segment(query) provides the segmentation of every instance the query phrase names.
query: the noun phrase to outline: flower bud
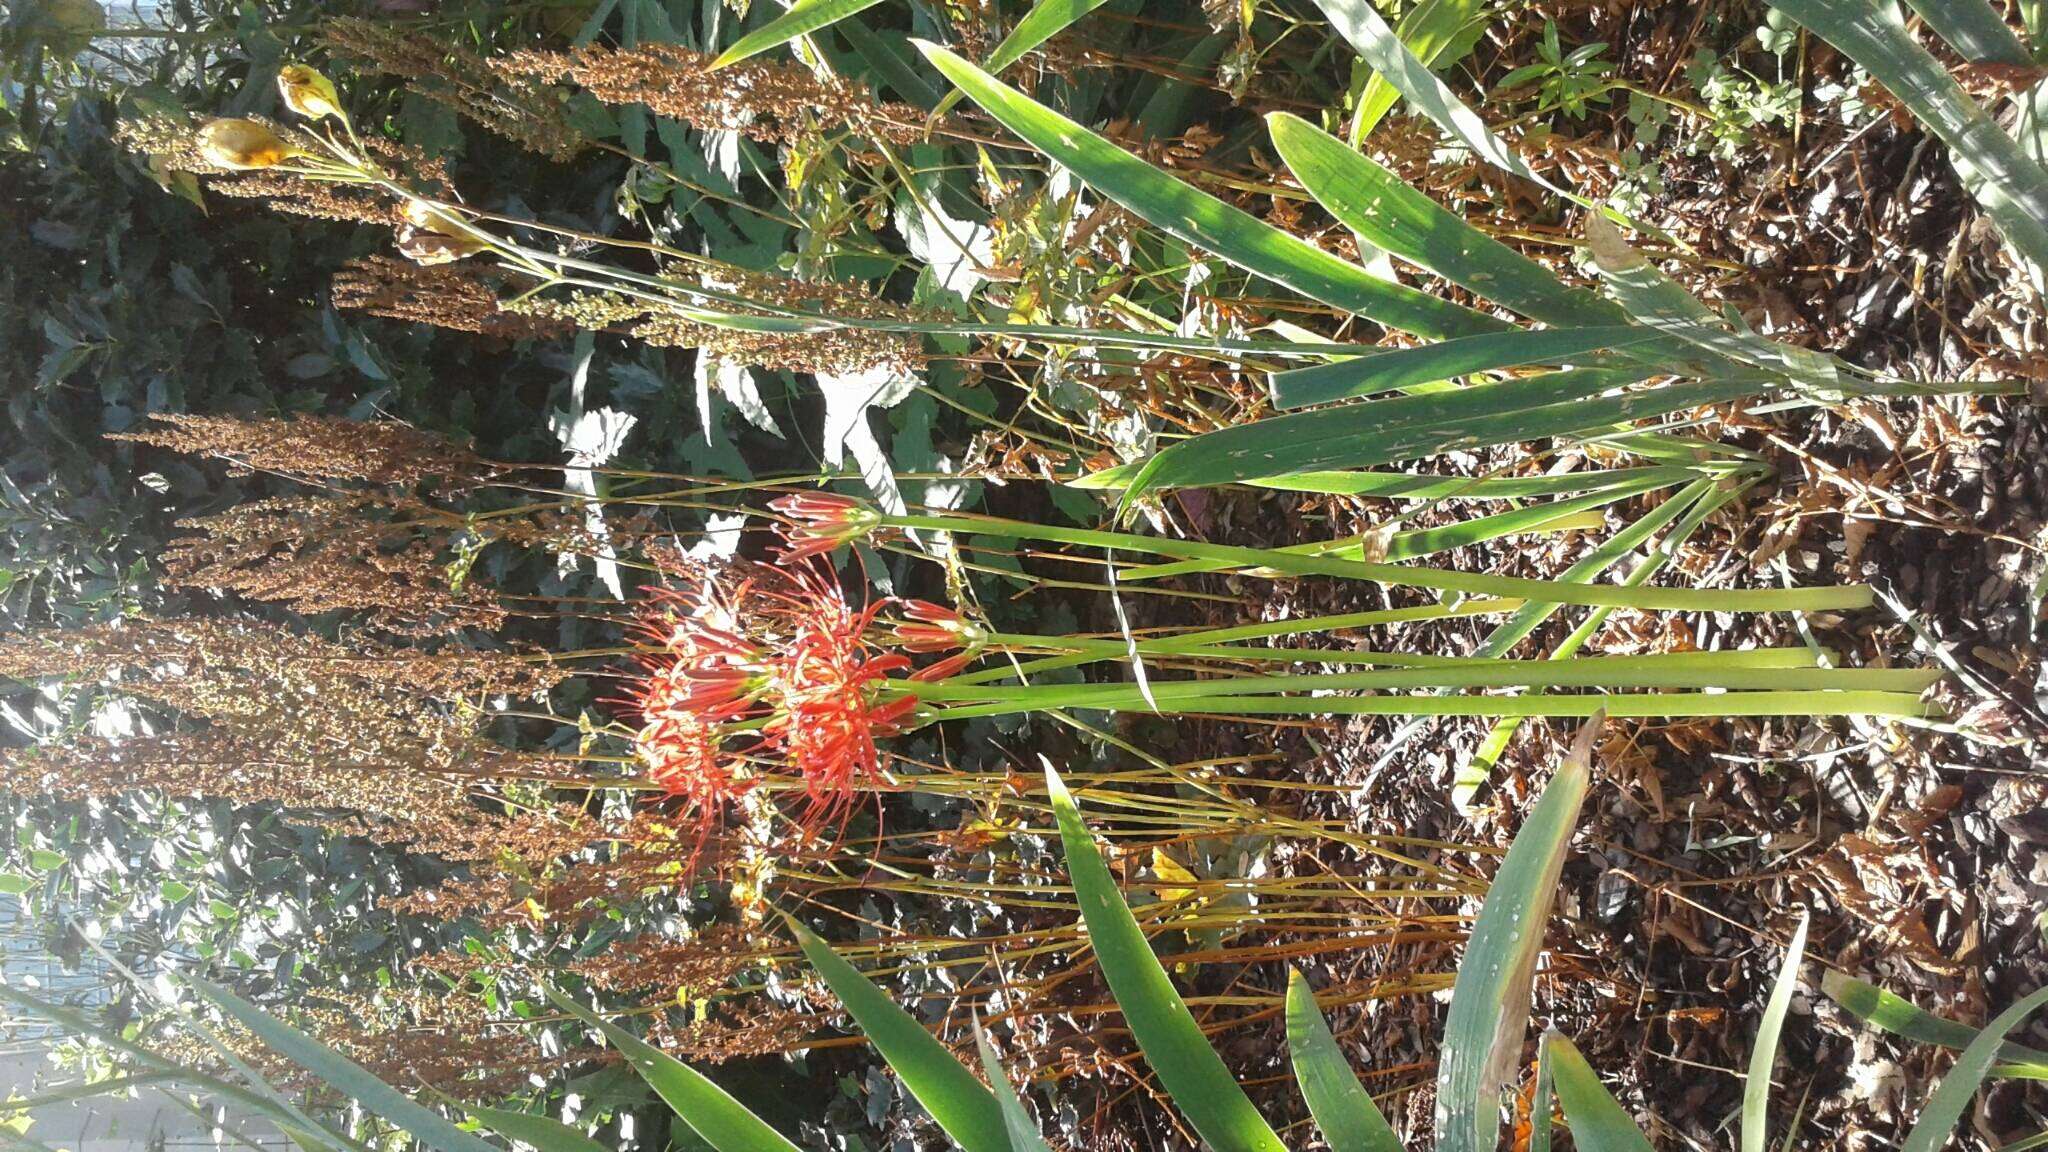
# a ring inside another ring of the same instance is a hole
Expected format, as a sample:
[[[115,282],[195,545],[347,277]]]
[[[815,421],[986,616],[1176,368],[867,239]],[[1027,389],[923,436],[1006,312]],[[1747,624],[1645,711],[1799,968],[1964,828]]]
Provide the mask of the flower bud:
[[[271,168],[296,155],[297,151],[269,126],[259,121],[248,119],[214,119],[201,128],[198,139],[200,153],[208,161],[220,167],[237,170],[254,170]]]
[[[422,265],[437,265],[455,262],[475,254],[487,247],[483,242],[466,236],[451,236],[436,232],[423,230],[407,225],[396,229],[396,246],[403,255]]]
[[[475,239],[474,234],[457,222],[468,219],[454,209],[434,204],[422,199],[413,198],[406,200],[401,209],[401,214],[407,222],[417,229],[460,240],[470,241]]]
[[[279,69],[278,84],[283,102],[288,109],[310,120],[318,121],[331,116],[346,123],[347,117],[333,83],[319,71],[302,64],[291,64]]]
[[[947,651],[957,648],[979,646],[980,631],[952,609],[920,600],[904,600],[901,607],[907,619],[893,625],[889,634],[896,645],[910,652],[931,653]]]
[[[879,518],[874,511],[858,501],[831,493],[807,492],[785,496],[770,502],[768,507],[791,521],[780,527],[788,545],[780,559],[792,561],[830,552],[849,542],[866,536],[878,526]]]

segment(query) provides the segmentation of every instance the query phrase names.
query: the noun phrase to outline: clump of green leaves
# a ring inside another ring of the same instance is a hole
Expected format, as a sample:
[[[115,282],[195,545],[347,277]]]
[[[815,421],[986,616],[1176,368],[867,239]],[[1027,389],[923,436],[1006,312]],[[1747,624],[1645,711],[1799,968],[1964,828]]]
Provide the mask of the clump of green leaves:
[[[1583,120],[1593,105],[1604,105],[1611,102],[1613,62],[1600,57],[1608,46],[1603,40],[1581,45],[1567,51],[1563,50],[1556,22],[1546,19],[1536,61],[1511,70],[1495,86],[1497,92],[1510,92],[1533,87],[1538,97],[1537,114],[1562,111],[1574,119]]]

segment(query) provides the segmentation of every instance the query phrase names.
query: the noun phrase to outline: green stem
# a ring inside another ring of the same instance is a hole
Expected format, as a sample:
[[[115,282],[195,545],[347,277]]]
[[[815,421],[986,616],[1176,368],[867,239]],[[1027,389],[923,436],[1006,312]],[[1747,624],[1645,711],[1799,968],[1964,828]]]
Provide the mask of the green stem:
[[[1191,644],[1180,638],[1140,640],[1135,645],[1138,655],[1238,661],[1420,668],[1465,668],[1493,666],[1504,662],[1487,656],[1461,657],[1432,654],[1313,648],[1298,649],[1218,644]],[[1107,660],[1130,656],[1132,645],[1120,639],[999,632],[983,633],[985,644],[1010,651],[1043,651],[1091,654]],[[1704,653],[1663,654],[1652,657],[1613,657],[1608,659],[1670,660],[1677,656],[1711,656],[1728,668],[1770,668],[1817,667],[1815,653],[1804,646]],[[982,683],[955,676],[944,683]]]
[[[1313,632],[1346,630],[1391,624],[1513,611],[1524,603],[1520,600],[1483,600],[1311,617],[1187,633],[1179,636],[1138,641],[1140,654],[1172,655],[1237,640],[1269,638]],[[1094,654],[1054,657],[1013,666],[987,669],[950,678],[948,683],[961,684],[993,681],[1127,657],[1128,646],[1118,641],[1104,641],[1115,649],[1093,648]],[[1314,653],[1294,653],[1295,659],[1312,660]],[[1288,652],[1274,649],[1243,649],[1244,653],[1261,651]]]
[[[1522,717],[1589,717],[1599,712],[1615,718],[1857,715],[1891,717],[1926,717],[1940,714],[1937,708],[1912,694],[1864,691],[1752,691],[1748,692],[1488,696],[1476,695],[1408,695],[1296,699],[1260,697],[1181,701],[1159,712],[1174,715],[1338,715]],[[1012,714],[1031,710],[1031,706],[1000,703],[941,708],[926,715],[932,721]],[[1136,710],[1151,711],[1140,702]]]
[[[1874,603],[1874,594],[1867,584],[1790,589],[1636,589],[1563,583],[1557,581],[1406,567],[1395,564],[1292,555],[1268,549],[1235,547],[1099,530],[1073,529],[976,515],[923,516],[879,514],[878,524],[894,528],[999,536],[1110,549],[1126,549],[1189,559],[1221,561],[1232,567],[1273,570],[1293,575],[1320,575],[1492,597],[1509,597],[1541,602],[1656,611],[1823,611],[1865,608]]]
[[[1722,653],[1682,653],[1650,656],[1596,657],[1562,661],[1486,661],[1460,667],[1401,668],[1339,673],[1253,675],[1149,683],[1150,699],[1159,702],[1233,696],[1335,691],[1510,688],[1544,688],[1792,690],[1855,690],[1922,692],[1941,677],[1937,669],[1842,669],[1771,666],[1764,661],[1715,659]],[[1135,684],[994,686],[904,681],[891,681],[889,686],[928,701],[1000,701],[1038,707],[1125,707],[1144,704],[1146,696]],[[1811,664],[1811,653],[1795,651],[1802,663]],[[1768,655],[1779,660],[1789,650],[1772,650]]]
[[[1504,536],[1565,530],[1577,526],[1575,517],[1627,498],[1677,484],[1673,477],[1635,477],[1579,495],[1539,505],[1489,514],[1449,525],[1401,531],[1385,536],[1385,561],[1410,560]],[[1291,555],[1324,556],[1344,554],[1364,557],[1369,534],[1346,538],[1286,546],[1278,550]],[[1137,566],[1120,573],[1120,579],[1139,580],[1215,570],[1220,566],[1205,561],[1183,561]]]

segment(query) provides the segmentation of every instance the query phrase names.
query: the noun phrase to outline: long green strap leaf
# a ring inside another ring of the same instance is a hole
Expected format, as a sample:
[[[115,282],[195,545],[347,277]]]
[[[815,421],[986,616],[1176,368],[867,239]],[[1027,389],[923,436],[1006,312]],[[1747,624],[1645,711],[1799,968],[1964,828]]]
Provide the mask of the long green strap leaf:
[[[1992,7],[1981,0],[1907,0],[1913,10],[1967,61],[2031,67],[2034,62],[2019,38]]]
[[[1528,1021],[1534,968],[1541,950],[1551,904],[1583,798],[1589,786],[1592,747],[1602,723],[1597,719],[1586,724],[1515,838],[1488,891],[1458,969],[1446,1025],[1437,1078],[1437,1147],[1443,1152],[1493,1152],[1497,1143],[1502,1088],[1518,1061]]]
[[[1741,492],[1743,485],[1722,486],[1714,480],[1698,480],[1605,541],[1563,573],[1559,579],[1589,582],[1630,554],[1668,524],[1677,523],[1647,559],[1621,581],[1623,587],[1639,587],[1655,576],[1704,520]],[[1484,741],[1454,775],[1451,801],[1461,812],[1469,807],[1522,722],[1510,717],[1497,722]],[[1553,604],[1526,604],[1489,633],[1476,655],[1504,656],[1560,608]],[[1607,609],[1595,609],[1550,653],[1553,660],[1570,659],[1589,640],[1610,615]]]
[[[964,1152],[1009,1152],[1010,1141],[996,1097],[947,1048],[889,996],[811,932],[793,920],[789,923],[804,953],[904,1085]]]
[[[2026,154],[1907,31],[1894,3],[1871,0],[1770,0],[1775,7],[1823,38],[1869,73],[1903,102],[1916,118],[1946,143],[1959,176],[2017,253],[2031,264],[2037,281],[2048,272],[2048,170]],[[1947,3],[1974,4],[1979,0],[1943,0]]]
[[[1294,1073],[1310,1112],[1332,1152],[1404,1152],[1398,1136],[1351,1069],[1316,1004],[1314,994],[1299,971],[1290,969],[1285,1008],[1288,1047]]]
[[[1630,317],[1622,308],[1586,289],[1567,286],[1549,270],[1466,222],[1367,156],[1290,113],[1274,113],[1267,121],[1277,151],[1298,180],[1332,215],[1375,246],[1532,319],[1561,328],[1628,324]],[[1664,334],[1622,349],[1622,358],[1656,364],[1681,375],[1724,374],[1735,366],[1710,353]]]
[[[1281,158],[1307,191],[1339,221],[1385,251],[1530,318],[1559,327],[1624,324],[1628,319],[1620,309],[1587,290],[1567,286],[1546,268],[1469,224],[1374,160],[1294,114],[1273,113],[1267,119],[1270,135]]]
[[[1602,1084],[1581,1053],[1563,1036],[1553,1031],[1544,1038],[1544,1051],[1551,1061],[1554,1088],[1579,1152],[1655,1152],[1649,1140]]]
[[[1640,479],[1659,479],[1675,484],[1698,474],[1694,469],[1680,465],[1587,470],[1545,475],[1473,478],[1390,472],[1313,472],[1247,481],[1256,486],[1289,491],[1342,495],[1362,495],[1430,500],[1505,500],[1589,492]],[[1117,486],[1101,484],[1101,478],[1112,476],[1110,469],[1074,481],[1076,487]]]
[[[1586,219],[1586,235],[1598,269],[1609,292],[1634,319],[1721,358],[1823,389],[1839,388],[1846,383],[1839,374],[1848,367],[1829,357],[1735,328],[1630,247],[1618,228],[1595,214]]]
[[[360,1102],[366,1109],[441,1152],[498,1152],[490,1144],[458,1127],[438,1113],[422,1105],[338,1053],[226,989],[198,977],[188,977],[191,986],[273,1049],[342,1093]]]
[[[1882,988],[1834,970],[1824,971],[1821,984],[1825,994],[1856,1018],[1879,1029],[1909,1039],[1953,1049],[1965,1049],[1979,1037],[1981,1030],[1934,1014]],[[2002,1045],[1998,1054],[2012,1072],[2033,1069],[2048,1073],[2048,1052],[2009,1042]],[[2000,1075],[2002,1070],[1994,1068],[1993,1075]]]
[[[1699,474],[1689,465],[1656,465],[1609,469],[1590,469],[1566,473],[1520,476],[1462,477],[1394,472],[1348,471],[1304,472],[1281,477],[1255,478],[1245,483],[1272,489],[1323,494],[1394,497],[1424,500],[1509,500],[1586,492],[1658,473],[1676,483]],[[1139,471],[1139,464],[1131,463],[1080,476],[1066,482],[1075,488],[1119,490]]]
[[[941,47],[918,40],[917,47],[951,81],[1005,127],[1095,189],[1164,232],[1309,297],[1398,329],[1437,339],[1509,329],[1511,325],[1427,294],[1377,277],[1196,188],[1116,146],[1094,132],[995,79],[981,67]]]
[[[1540,364],[1561,364],[1594,351],[1658,339],[1657,334],[1632,325],[1490,333],[1271,373],[1268,380],[1275,407],[1291,409],[1455,379],[1478,372]]]
[[[1768,1104],[1771,1087],[1771,1076],[1779,1049],[1782,1030],[1798,980],[1798,971],[1802,961],[1811,919],[1803,914],[1787,949],[1786,957],[1765,1008],[1753,1046],[1744,1085],[1740,1130],[1741,1152],[1765,1152],[1768,1144]]]
[[[756,30],[743,36],[714,59],[710,67],[715,70],[770,50],[874,6],[880,0],[797,0],[787,11]]]
[[[1581,495],[1481,516],[1448,525],[1399,532],[1383,537],[1385,551],[1377,558],[1390,561],[1409,560],[1502,537],[1584,526],[1581,519],[1593,510],[1648,491],[1670,486],[1676,479],[1648,478],[1622,483]],[[1119,580],[1153,579],[1186,573],[1217,570],[1226,566],[1203,561],[1182,561],[1167,564],[1141,565],[1119,572]],[[1348,556],[1364,559],[1365,538],[1355,537],[1346,540],[1314,542],[1277,549],[1291,554]]]
[[[1000,73],[1035,48],[1104,4],[1108,0],[1039,0],[982,63],[983,69],[991,75]],[[944,97],[933,112],[934,118],[950,111],[965,94],[961,89],[955,89]]]
[[[618,1152],[617,1148],[593,1139],[580,1130],[547,1116],[477,1105],[462,1105],[465,1111],[480,1124],[510,1141],[526,1144],[541,1152]]]
[[[978,1020],[973,1024],[977,1050],[984,1072],[992,1086],[1008,1135],[1012,1152],[1050,1152],[1039,1131],[1024,1107],[983,1027]]]
[[[1675,384],[1602,396],[1640,381],[1640,373],[1600,369],[1577,369],[1516,380],[1294,413],[1217,430],[1169,446],[1154,455],[1126,485],[1125,499],[1154,488],[1210,486],[1333,468],[1370,467],[1422,457],[1453,448],[1471,449],[1556,435],[1597,433],[1619,423],[1691,407],[1751,396],[1772,386],[1768,378],[1723,379]]]
[[[705,1076],[603,1019],[578,1002],[550,987],[544,989],[553,1003],[602,1033],[625,1057],[646,1083],[667,1103],[681,1121],[718,1152],[802,1152],[796,1146]]]
[[[1539,1042],[1535,1085],[1532,1094],[1530,1117],[1530,1132],[1527,1152],[1551,1152],[1553,1129],[1553,1112],[1555,1108],[1553,1056],[1546,1037],[1543,1042]]]
[[[1901,1147],[1901,1152],[1935,1152],[1948,1142],[1954,1130],[1997,1058],[2005,1035],[2048,1002],[2048,988],[2042,988],[2023,998],[1993,1019],[1963,1051],[1925,1104],[1918,1119]]]
[[[1103,973],[1132,1033],[1160,1082],[1188,1122],[1214,1152],[1286,1152],[1286,1147],[1235,1081],[1175,989],[1121,895],[1071,795],[1049,762],[1045,764],[1047,784],[1086,932]]]
[[[876,77],[884,80],[904,98],[923,110],[937,110],[946,96],[919,66],[919,60],[893,32],[886,38],[872,29],[859,17],[842,19],[833,28],[873,69]]]
[[[1032,8],[997,46],[982,65],[989,74],[999,73],[1038,46],[1104,4],[1108,0],[1038,0]]]
[[[76,1035],[89,1037],[164,1077],[214,1095],[232,1099],[270,1119],[302,1147],[342,1149],[352,1152],[372,1152],[367,1146],[343,1134],[329,1130],[264,1083],[250,1089],[181,1064],[125,1038],[118,1032],[103,1028],[81,1012],[0,983],[0,1000],[54,1023]]]
[[[1368,0],[1317,0],[1317,4],[1352,48],[1418,110],[1477,155],[1500,168],[1531,181],[1563,197],[1577,199],[1535,172],[1468,107],[1401,41]]]
[[[1394,31],[1419,60],[1432,70],[1444,68],[1470,52],[1486,25],[1487,0],[1422,0],[1404,15]],[[1398,101],[1400,94],[1385,78],[1374,72],[1363,91],[1349,133],[1354,145],[1363,141]]]

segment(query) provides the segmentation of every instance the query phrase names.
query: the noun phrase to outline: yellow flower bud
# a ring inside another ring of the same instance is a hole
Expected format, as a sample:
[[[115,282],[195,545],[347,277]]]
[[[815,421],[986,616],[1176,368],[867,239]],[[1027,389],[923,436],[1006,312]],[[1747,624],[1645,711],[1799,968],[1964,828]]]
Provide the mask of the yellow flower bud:
[[[215,119],[201,129],[198,139],[200,153],[206,160],[220,167],[239,170],[267,169],[284,162],[298,152],[268,125],[252,119]]]
[[[289,110],[316,122],[331,116],[346,123],[347,117],[333,83],[317,70],[303,64],[293,64],[282,67],[277,78],[282,101]]]
[[[470,256],[486,248],[482,242],[465,236],[453,236],[408,226],[400,226],[396,233],[396,246],[403,255],[421,265],[436,265],[450,263]]]
[[[451,221],[449,217],[455,214],[452,210],[431,205],[426,200],[408,199],[401,210],[405,219],[417,228],[455,238],[472,239],[471,235]]]
[[[396,234],[397,246],[403,254],[421,264],[440,264],[462,259],[483,250],[487,245],[451,220],[452,210],[431,205],[424,200],[408,199],[400,211],[409,224],[399,228]]]

